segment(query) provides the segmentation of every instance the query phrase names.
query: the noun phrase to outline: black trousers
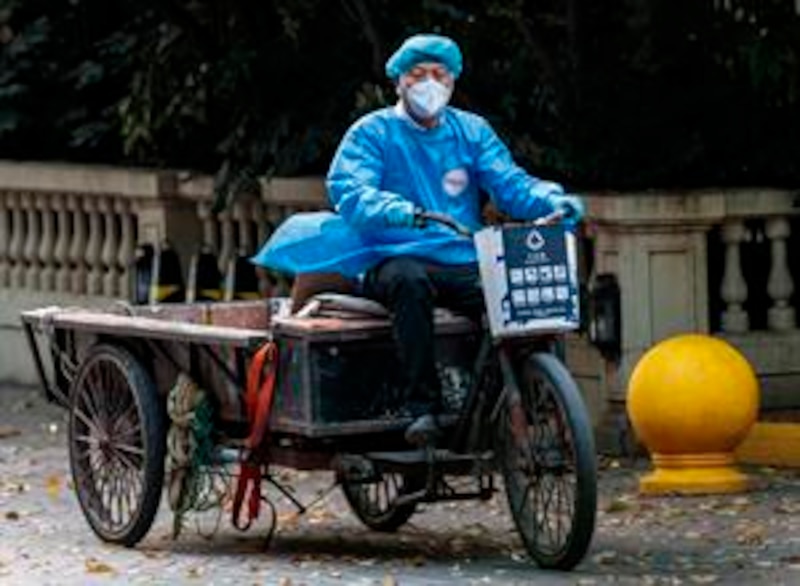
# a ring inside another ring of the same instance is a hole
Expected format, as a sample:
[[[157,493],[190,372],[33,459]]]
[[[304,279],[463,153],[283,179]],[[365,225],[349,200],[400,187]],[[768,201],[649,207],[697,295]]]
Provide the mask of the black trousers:
[[[368,272],[364,282],[364,295],[385,305],[393,315],[393,333],[398,346],[400,363],[405,376],[403,403],[412,416],[417,416],[427,413],[438,413],[441,409],[441,388],[436,369],[433,316],[435,307],[445,307],[462,314],[479,323],[485,310],[477,265],[433,265],[412,257],[396,257],[382,263]]]

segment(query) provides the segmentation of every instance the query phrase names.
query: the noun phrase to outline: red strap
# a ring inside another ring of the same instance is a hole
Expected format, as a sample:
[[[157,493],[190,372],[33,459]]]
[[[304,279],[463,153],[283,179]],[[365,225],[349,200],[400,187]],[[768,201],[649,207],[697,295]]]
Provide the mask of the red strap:
[[[238,529],[243,531],[249,529],[253,520],[257,518],[260,512],[261,490],[261,470],[258,464],[246,462],[242,462],[240,466],[240,471],[235,495],[233,503],[232,518],[234,526]],[[247,497],[248,506],[246,519],[242,519],[241,512],[245,497]]]
[[[248,370],[245,402],[250,426],[250,433],[247,439],[247,447],[251,449],[258,448],[266,433],[273,400],[277,369],[277,345],[273,342],[268,342],[259,348],[254,355]],[[265,375],[265,363],[267,370]]]
[[[245,406],[250,428],[246,443],[249,453],[247,458],[253,458],[252,451],[260,447],[267,430],[274,395],[277,367],[277,345],[273,342],[269,342],[260,347],[254,355],[249,366],[246,384]],[[261,465],[259,461],[242,461],[232,511],[234,526],[241,530],[247,530],[254,519],[258,517],[260,511],[261,491]],[[241,510],[246,497],[248,502],[247,517],[246,521],[241,520]]]

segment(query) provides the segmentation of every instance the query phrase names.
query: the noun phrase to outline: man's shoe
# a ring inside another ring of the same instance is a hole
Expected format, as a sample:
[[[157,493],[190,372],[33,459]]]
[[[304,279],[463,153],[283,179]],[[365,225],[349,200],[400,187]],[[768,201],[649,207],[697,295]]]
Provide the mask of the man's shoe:
[[[405,438],[408,443],[421,447],[434,445],[442,433],[434,415],[430,414],[425,414],[413,421],[405,431]]]

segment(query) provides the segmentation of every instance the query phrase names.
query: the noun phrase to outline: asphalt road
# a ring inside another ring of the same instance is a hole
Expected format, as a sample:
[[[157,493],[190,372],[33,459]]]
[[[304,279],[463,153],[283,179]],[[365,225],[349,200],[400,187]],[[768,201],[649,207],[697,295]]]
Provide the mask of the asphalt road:
[[[741,495],[694,497],[639,497],[636,478],[647,468],[647,461],[602,461],[598,523],[592,547],[584,562],[572,573],[543,572],[527,561],[508,514],[502,493],[487,503],[462,502],[426,506],[394,535],[377,534],[364,529],[350,512],[337,489],[300,517],[285,500],[277,499],[279,529],[268,549],[264,547],[265,526],[241,534],[230,526],[226,515],[212,540],[202,537],[191,527],[176,541],[171,538],[171,514],[163,501],[158,523],[136,549],[126,549],[102,544],[87,526],[71,488],[62,413],[44,404],[32,389],[0,387],[0,585],[34,584],[263,584],[281,586],[343,585],[538,584],[546,585],[663,584],[800,584],[800,471],[766,469],[750,470],[756,489]],[[286,470],[280,474],[308,503],[332,485],[330,475]],[[208,515],[200,519],[203,530],[212,529],[215,519]]]

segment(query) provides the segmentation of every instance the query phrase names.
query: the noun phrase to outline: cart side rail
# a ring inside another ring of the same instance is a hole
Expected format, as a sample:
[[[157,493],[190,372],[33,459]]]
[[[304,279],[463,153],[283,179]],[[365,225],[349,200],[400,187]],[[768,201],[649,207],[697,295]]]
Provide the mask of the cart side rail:
[[[254,348],[273,338],[271,332],[266,330],[181,322],[138,316],[113,314],[100,311],[66,309],[58,307],[51,307],[22,312],[22,323],[31,325],[35,331],[45,332],[60,329],[84,332],[101,335],[122,336],[174,341],[182,341],[195,344],[224,344],[239,348]]]
[[[54,365],[49,369],[45,359],[48,355],[71,362],[70,357],[63,352],[57,334],[61,332],[74,332],[98,337],[111,337],[125,339],[139,339],[146,342],[163,341],[201,346],[224,345],[229,348],[251,351],[266,342],[272,340],[271,330],[189,323],[132,315],[123,315],[94,310],[53,306],[22,312],[21,319],[43,392],[47,400],[66,407],[68,400],[63,382],[59,383],[59,369]],[[78,364],[69,364],[74,371]]]

